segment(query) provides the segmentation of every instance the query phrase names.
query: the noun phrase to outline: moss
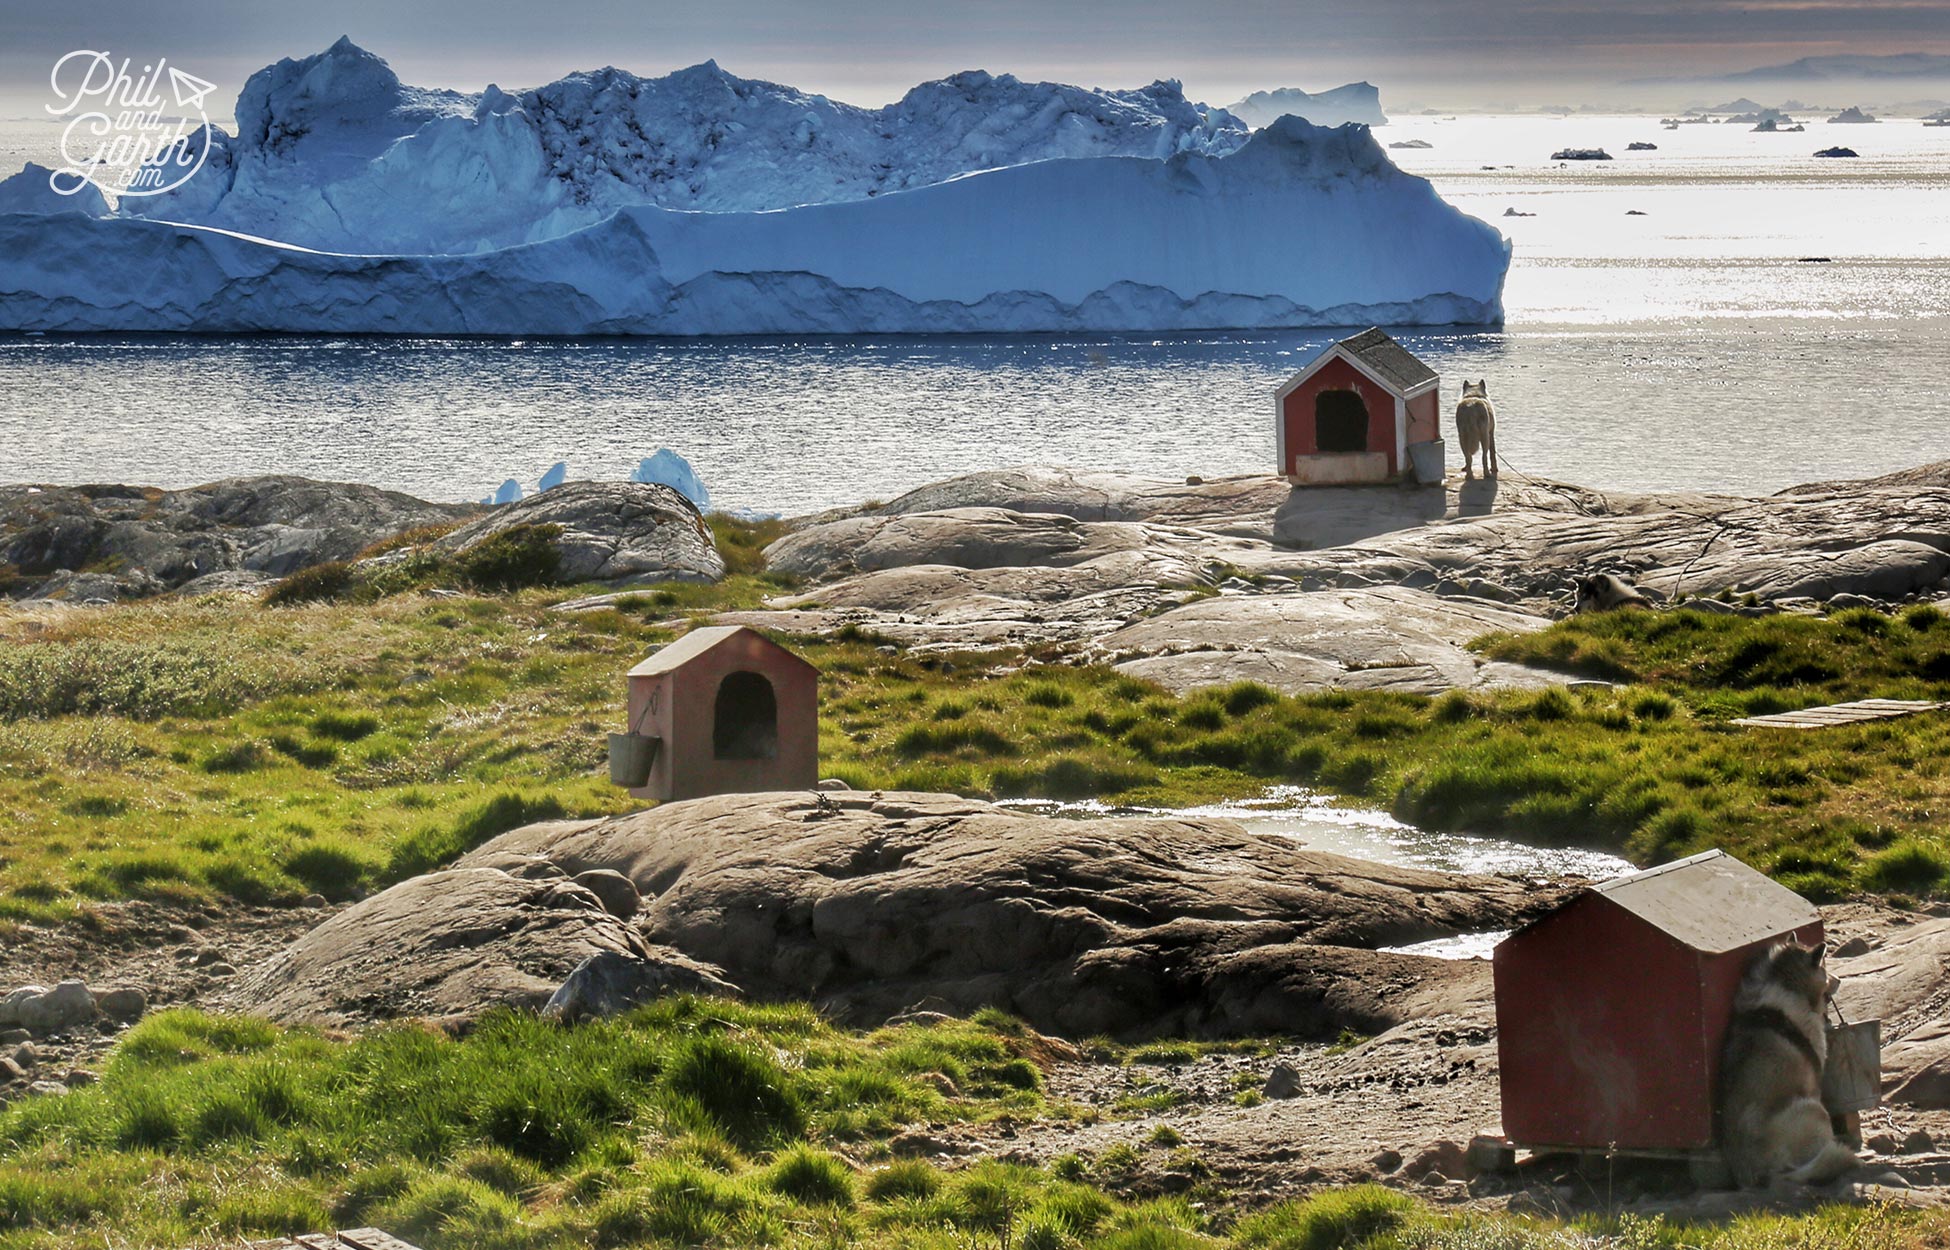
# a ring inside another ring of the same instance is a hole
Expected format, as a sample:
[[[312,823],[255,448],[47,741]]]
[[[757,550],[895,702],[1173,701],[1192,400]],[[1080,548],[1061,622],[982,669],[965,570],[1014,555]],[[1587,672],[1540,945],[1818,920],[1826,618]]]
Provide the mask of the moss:
[[[263,600],[267,606],[277,607],[340,600],[352,594],[359,587],[360,579],[349,562],[325,562],[305,568],[282,579],[265,592]]]

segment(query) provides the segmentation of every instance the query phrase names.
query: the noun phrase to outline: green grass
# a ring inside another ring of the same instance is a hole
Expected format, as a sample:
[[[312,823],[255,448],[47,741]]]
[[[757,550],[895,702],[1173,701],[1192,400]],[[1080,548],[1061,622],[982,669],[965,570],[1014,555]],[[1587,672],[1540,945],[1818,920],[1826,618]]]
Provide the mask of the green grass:
[[[96,1085],[0,1108],[0,1250],[43,1250],[89,1243],[158,1250],[372,1223],[434,1250],[492,1247],[866,1247],[1247,1250],[1637,1250],[1658,1247],[1823,1247],[1906,1250],[1943,1243],[1950,1215],[1838,1206],[1803,1216],[1750,1215],[1721,1226],[1676,1226],[1631,1217],[1558,1222],[1436,1211],[1397,1191],[1371,1186],[1332,1189],[1251,1211],[1218,1189],[1211,1169],[1170,1132],[1036,1167],[985,1160],[950,1170],[891,1155],[890,1140],[907,1125],[1031,1120],[1070,1112],[1000,1073],[1038,1040],[1001,1016],[861,1032],[834,1028],[805,1005],[756,1006],[681,996],[569,1029],[514,1011],[491,1014],[462,1038],[404,1023],[348,1038],[177,1009],[152,1016],[122,1038]],[[883,1118],[863,1126],[855,1103],[865,1088],[885,1090]],[[1146,1198],[1163,1174],[1191,1187],[1175,1198]],[[951,1076],[964,1093],[941,1096],[923,1074]]]
[[[816,1139],[867,1153],[902,1124],[1045,1115],[1051,1104],[1009,1074],[1021,1026],[1002,1033],[972,1022],[854,1032],[836,1030],[806,1006],[758,1006],[676,997],[617,1019],[566,1029],[529,1014],[494,1013],[459,1040],[411,1024],[380,1028],[351,1040],[177,1009],[151,1017],[122,1039],[98,1084],[63,1098],[36,1098],[0,1111],[0,1247],[61,1245],[60,1237],[138,1245],[188,1244],[210,1227],[260,1236],[372,1221],[439,1246],[464,1246],[497,1227],[523,1245],[628,1244],[661,1239],[698,1240],[746,1229],[749,1219],[851,1218],[863,1187],[854,1166]],[[953,1188],[929,1168],[898,1164],[864,1186],[868,1202],[894,1206]],[[929,1072],[954,1072],[965,1092],[947,1100],[921,1079]],[[873,1088],[885,1113],[871,1124],[859,1119],[861,1090]],[[990,1218],[994,1203],[969,1199],[970,1221]]]
[[[1950,718],[1938,715],[1797,734],[1731,728],[1731,718],[1847,697],[1950,697],[1950,626],[1932,609],[1889,615],[1849,611],[1828,619],[1641,612],[1581,616],[1536,634],[1483,640],[1486,655],[1629,680],[1614,690],[1453,693],[1434,699],[1372,691],[1289,697],[1247,682],[1177,697],[1108,669],[1023,661],[1054,658],[1009,651],[917,657],[857,631],[826,639],[785,639],[821,668],[821,772],[858,786],[1176,806],[1255,794],[1268,783],[1302,783],[1426,826],[1612,849],[1644,864],[1720,845],[1819,900],[1866,888],[1918,896],[1950,891]],[[233,600],[146,602],[49,619],[0,609],[0,919],[63,917],[97,900],[131,897],[292,901],[311,892],[347,899],[446,861],[504,828],[536,818],[609,814],[634,806],[604,775],[604,731],[620,727],[622,673],[690,616],[756,605],[788,583],[752,571],[762,528],[713,517],[736,572],[724,584],[652,587],[597,612],[550,612],[574,587],[441,599],[414,594],[273,608]]]

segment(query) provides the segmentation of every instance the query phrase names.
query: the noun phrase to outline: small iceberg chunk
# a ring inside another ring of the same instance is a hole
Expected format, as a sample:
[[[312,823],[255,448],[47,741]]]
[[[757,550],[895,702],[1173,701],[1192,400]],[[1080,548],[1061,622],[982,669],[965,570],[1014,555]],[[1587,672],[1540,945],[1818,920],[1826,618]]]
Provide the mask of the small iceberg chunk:
[[[1566,148],[1554,152],[1550,159],[1560,161],[1607,161],[1615,159],[1602,148]]]
[[[538,493],[547,491],[563,484],[566,479],[566,462],[558,461],[543,474],[538,483]]]
[[[47,214],[74,212],[97,218],[109,215],[110,210],[105,198],[97,186],[81,179],[79,175],[64,170],[57,180],[53,170],[29,161],[19,173],[0,180],[0,213]]]
[[[710,500],[709,492],[688,461],[677,453],[667,448],[660,448],[652,456],[642,459],[630,479],[634,482],[667,485],[679,492],[701,510],[708,508]]]
[[[520,501],[523,497],[523,491],[519,481],[511,478],[504,481],[501,485],[486,502],[497,505],[510,504]]]

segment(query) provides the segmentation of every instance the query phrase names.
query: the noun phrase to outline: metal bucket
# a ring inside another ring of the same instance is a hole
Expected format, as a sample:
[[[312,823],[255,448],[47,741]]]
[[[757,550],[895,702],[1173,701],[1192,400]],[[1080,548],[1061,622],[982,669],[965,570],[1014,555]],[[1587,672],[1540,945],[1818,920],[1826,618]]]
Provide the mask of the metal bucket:
[[[1426,485],[1441,484],[1446,470],[1446,448],[1443,440],[1436,439],[1409,445],[1407,449],[1414,477],[1420,483]]]
[[[1832,1114],[1840,1115],[1870,1109],[1879,1105],[1881,1080],[1880,1057],[1880,1020],[1868,1020],[1850,1024],[1832,1025],[1827,1029],[1827,1060],[1822,1074],[1821,1087],[1823,1103]]]
[[[610,777],[613,784],[627,788],[640,788],[646,785],[661,742],[661,738],[633,733],[609,733],[608,738]]]

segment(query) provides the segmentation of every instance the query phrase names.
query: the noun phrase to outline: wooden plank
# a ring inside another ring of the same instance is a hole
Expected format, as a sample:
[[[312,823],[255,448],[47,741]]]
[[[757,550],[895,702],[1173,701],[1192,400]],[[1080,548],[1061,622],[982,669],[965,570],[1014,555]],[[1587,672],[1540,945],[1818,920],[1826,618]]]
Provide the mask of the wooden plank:
[[[362,1228],[338,1233],[338,1240],[345,1250],[417,1250],[419,1249],[376,1228]]]
[[[1943,709],[1950,704],[1932,701],[1872,699],[1804,709],[1789,712],[1737,719],[1730,723],[1741,726],[1802,729],[1870,722]]]
[[[282,1238],[244,1243],[245,1250],[418,1250],[418,1248],[376,1228],[362,1228],[335,1233],[316,1233],[300,1235],[296,1238]]]

